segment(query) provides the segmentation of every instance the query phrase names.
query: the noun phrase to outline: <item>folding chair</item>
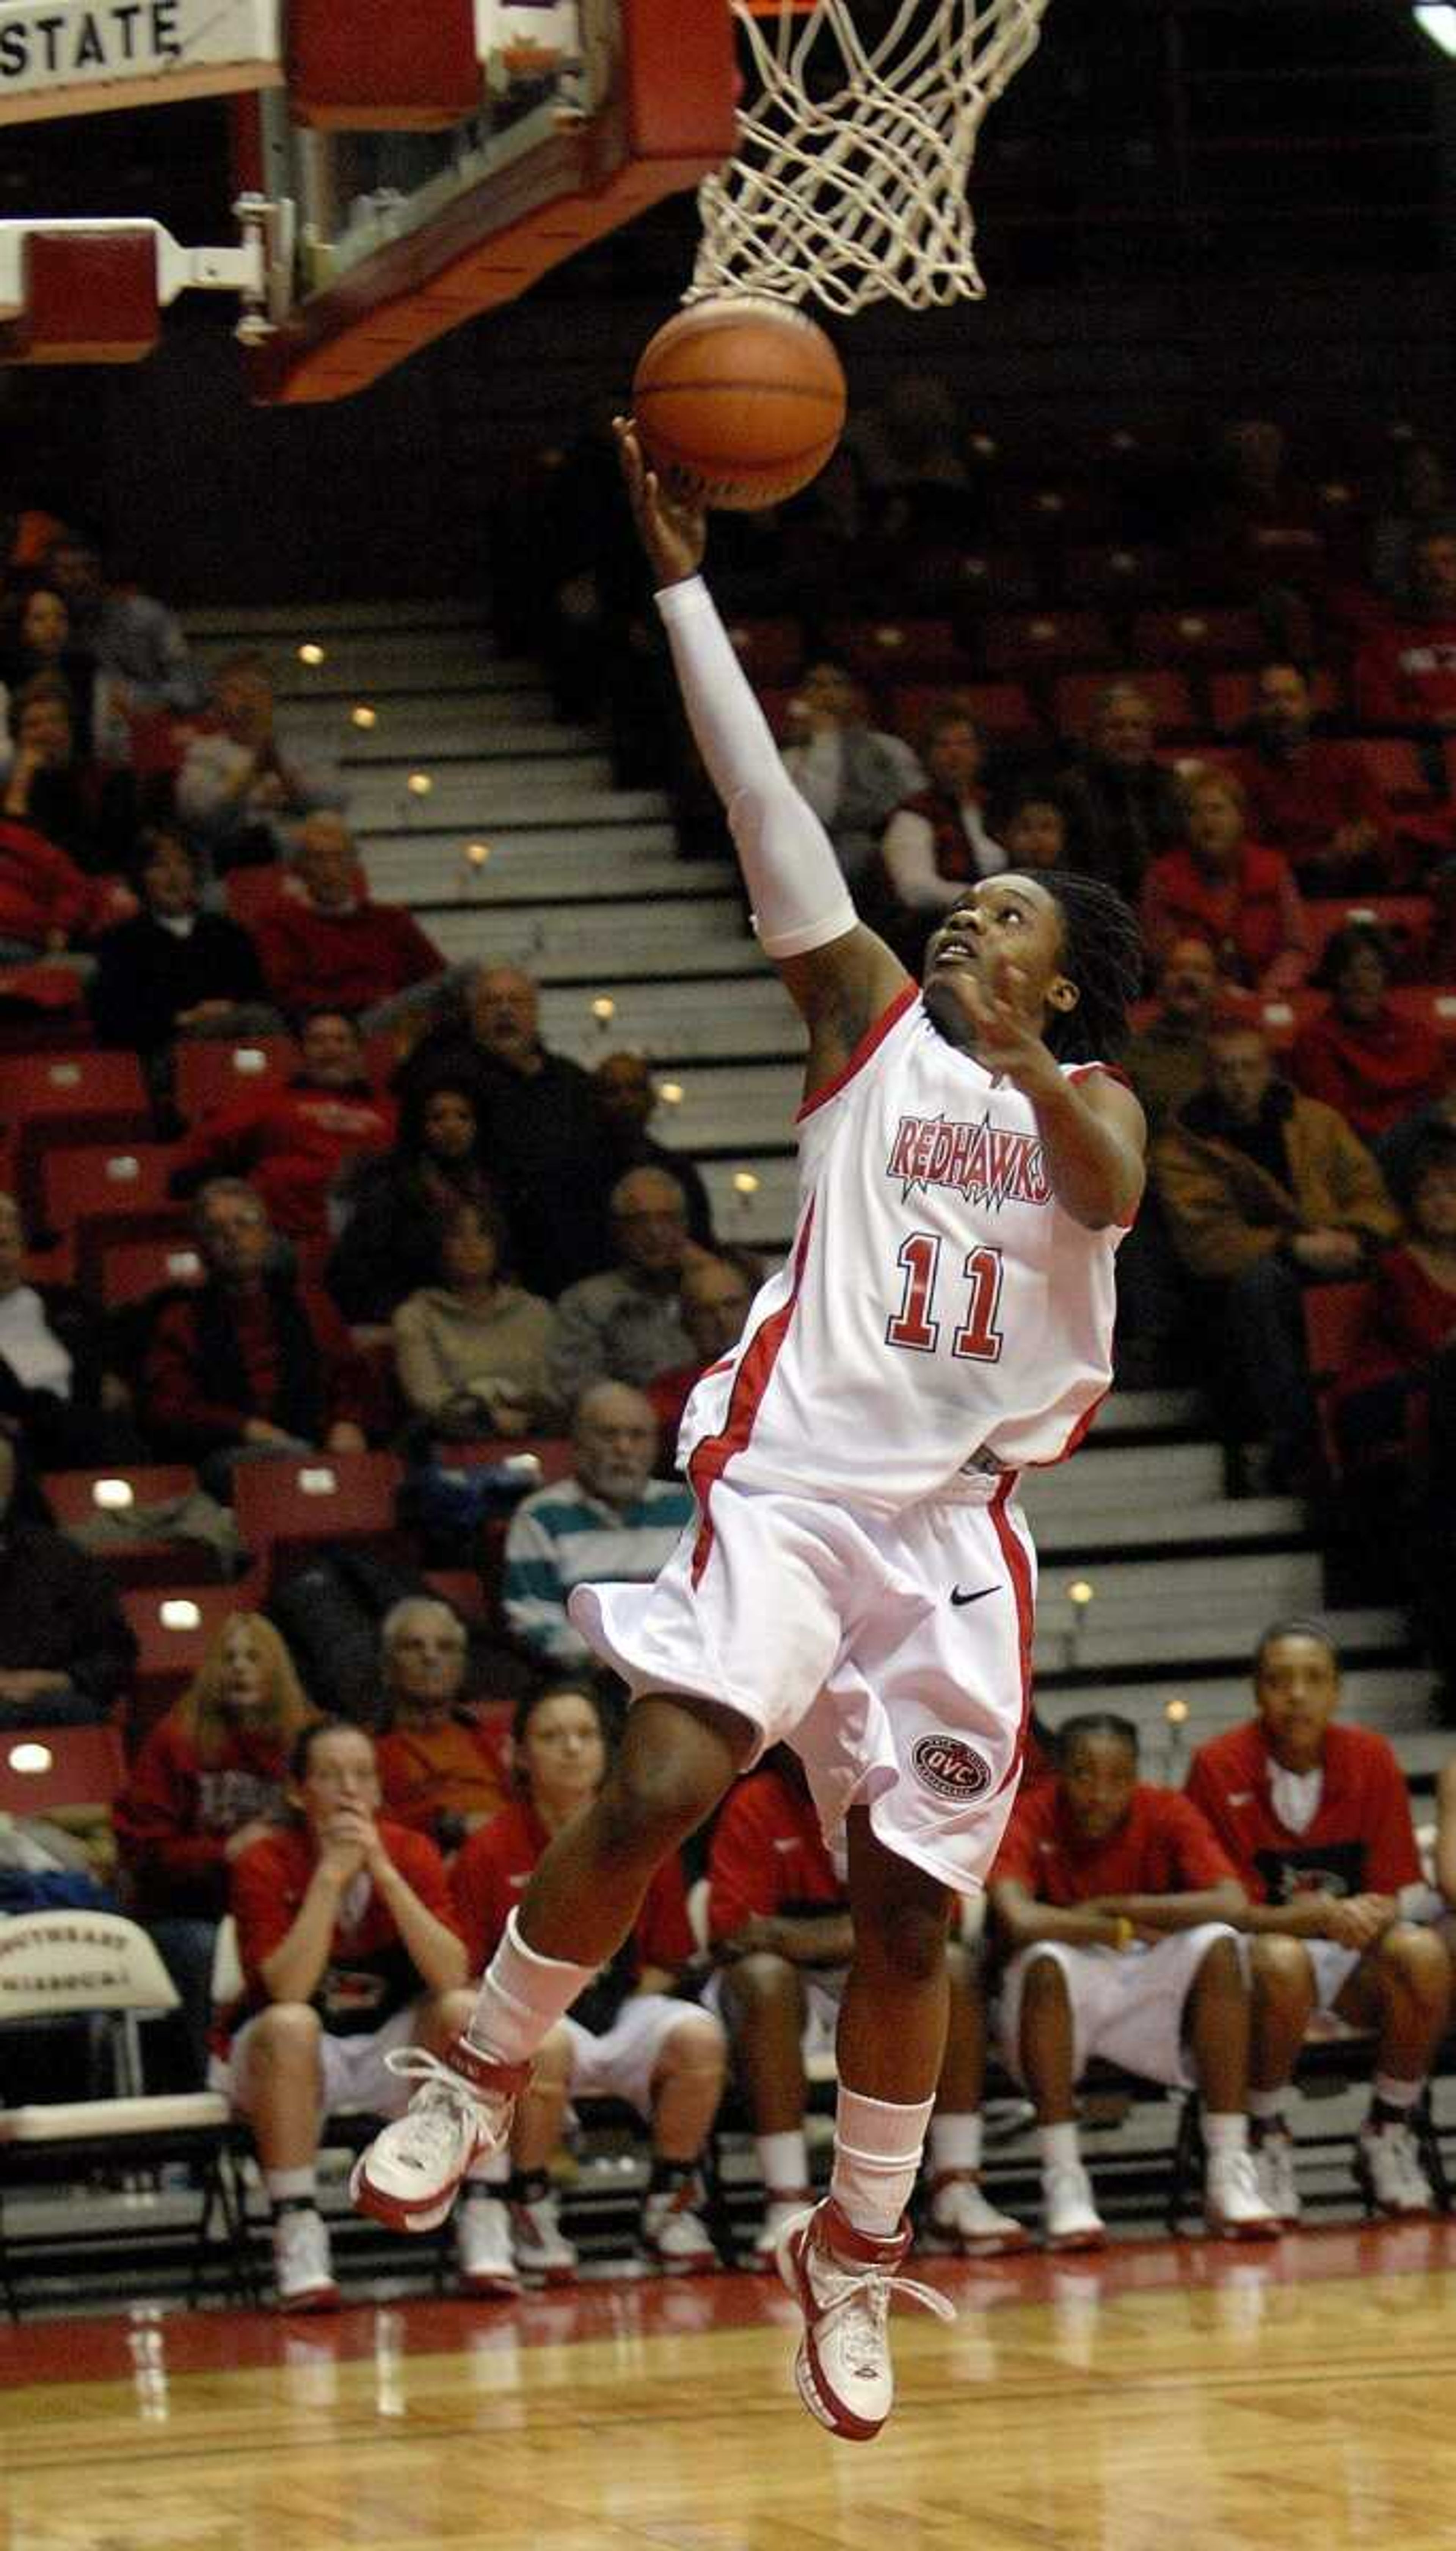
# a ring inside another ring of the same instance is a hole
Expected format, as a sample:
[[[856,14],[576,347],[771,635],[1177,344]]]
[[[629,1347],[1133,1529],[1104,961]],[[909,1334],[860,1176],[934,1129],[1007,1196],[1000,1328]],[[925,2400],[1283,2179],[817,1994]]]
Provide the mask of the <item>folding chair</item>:
[[[153,2171],[179,2160],[202,2169],[201,2204],[194,2236],[188,2300],[196,2300],[213,2249],[212,2226],[216,2214],[223,2228],[222,2258],[229,2295],[257,2298],[247,2244],[245,2203],[238,2168],[243,2143],[224,2098],[213,2092],[153,2096],[140,2092],[140,2022],[175,2009],[179,1998],[153,1942],[139,1926],[112,1912],[77,1909],[23,1914],[0,1925],[0,2027],[19,2030],[76,2016],[109,2015],[114,2089],[112,2096],[24,2105],[0,2112],[0,2282],[11,2317],[20,2318],[18,2266],[47,2249],[95,2255],[97,2248],[167,2236],[169,2225],[143,2233],[141,2216],[133,2214],[119,2232],[98,2232],[93,2224],[16,2240],[5,2225],[4,2195],[19,2187],[72,2183],[102,2169]]]

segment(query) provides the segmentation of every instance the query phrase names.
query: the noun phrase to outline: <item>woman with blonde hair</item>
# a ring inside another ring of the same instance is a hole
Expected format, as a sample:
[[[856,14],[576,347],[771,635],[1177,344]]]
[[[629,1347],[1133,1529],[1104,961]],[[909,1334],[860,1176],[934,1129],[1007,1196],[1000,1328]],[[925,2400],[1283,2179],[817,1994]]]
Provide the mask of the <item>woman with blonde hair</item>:
[[[280,1633],[259,1613],[234,1613],[214,1638],[191,1684],[145,1740],[113,1814],[119,1851],[130,1885],[130,1906],[151,1931],[181,1996],[196,2082],[205,2075],[211,1977],[219,1925],[228,1907],[228,1870],[239,1853],[284,1816],[288,1759],[299,1731],[316,1716]]]

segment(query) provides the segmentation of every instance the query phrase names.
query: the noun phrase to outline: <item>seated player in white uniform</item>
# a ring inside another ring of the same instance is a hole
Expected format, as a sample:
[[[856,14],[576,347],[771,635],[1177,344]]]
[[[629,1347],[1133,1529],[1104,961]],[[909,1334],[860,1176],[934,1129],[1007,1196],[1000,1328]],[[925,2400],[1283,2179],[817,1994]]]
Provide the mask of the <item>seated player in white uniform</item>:
[[[945,1946],[955,1892],[981,1888],[1015,1794],[1029,1705],[1035,1555],[1014,1497],[1018,1470],[1072,1450],[1109,1383],[1116,1246],[1142,1194],[1144,1128],[1140,1106],[1103,1059],[1119,1040],[1142,968],[1136,924],[1116,895],[1086,877],[1002,875],[971,886],[930,940],[922,989],[856,914],[823,828],[791,784],[699,575],[703,515],[666,498],[623,425],[622,457],[689,720],[729,818],[761,939],[809,1027],[797,1229],[786,1265],[762,1286],[737,1347],[697,1382],[678,1448],[697,1515],[654,1585],[578,1587],[571,1618],[634,1694],[621,1751],[598,1797],[546,1851],[487,1970],[468,2031],[447,2060],[402,2058],[421,2078],[407,2116],[379,2136],[355,2170],[355,2202],[385,2221],[422,2230],[442,2219],[481,2146],[500,2144],[536,2049],[632,1926],[651,1875],[769,1745],[787,1740],[803,1762],[827,1838],[844,1833],[855,1944],[836,2033],[839,2092],[830,2196],[785,2227],[778,2265],[805,2319],[794,2372],[803,2404],[837,2435],[874,2436],[893,2402],[886,2316],[894,2293],[950,2316],[945,2297],[898,2275],[911,2236],[905,2218],[941,2067],[947,2012]]]
[[[842,1879],[826,1849],[802,1768],[790,1748],[780,1747],[729,1792],[713,1829],[708,1862],[707,1934],[715,1968],[703,1990],[704,2003],[727,2023],[738,2078],[751,2115],[765,2191],[764,2217],[745,2265],[772,2267],[781,2233],[810,2200],[805,2116],[810,2062],[831,2051],[853,1945],[853,1924]],[[975,2258],[1003,2255],[1029,2246],[1026,2228],[991,2205],[981,2186],[987,2022],[978,1944],[948,1943],[949,2011],[946,2045],[930,2125],[918,2246]]]
[[[1206,2162],[1205,2212],[1210,2231],[1234,2239],[1275,2238],[1281,2224],[1258,2191],[1246,2118],[1251,2002],[1235,1926],[1247,1900],[1231,1865],[1198,1811],[1177,1793],[1139,1782],[1136,1726],[1107,1712],[1070,1719],[1060,1733],[1058,1777],[1023,1797],[1006,1830],[989,1881],[993,1917],[1012,1954],[1003,1979],[999,2014],[1003,2058],[1036,2100],[1041,2142],[1047,2247],[1094,2249],[1106,2239],[1079,2149],[1073,2093],[1089,2063],[1098,2057],[1156,2083],[1200,2090]]]

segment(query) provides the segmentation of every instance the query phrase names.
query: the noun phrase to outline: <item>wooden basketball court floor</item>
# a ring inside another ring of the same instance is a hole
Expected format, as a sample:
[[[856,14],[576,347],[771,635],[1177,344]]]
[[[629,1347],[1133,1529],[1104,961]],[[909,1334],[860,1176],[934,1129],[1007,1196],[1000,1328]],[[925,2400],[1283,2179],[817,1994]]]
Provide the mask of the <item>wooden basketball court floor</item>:
[[[837,2443],[806,2418],[789,2386],[794,2314],[778,2287],[742,2274],[676,2284],[617,2280],[506,2306],[430,2300],[355,2305],[332,2319],[285,2322],[260,2312],[175,2313],[26,2323],[0,2334],[0,2543],[5,2551],[418,2551],[475,2543],[510,2551],[1448,2551],[1456,2531],[1456,2223],[1305,2231],[1269,2252],[1196,2243],[1120,2243],[1099,2259],[923,2266],[960,2306],[953,2328],[914,2312],[895,2315],[900,2406],[873,2445]]]

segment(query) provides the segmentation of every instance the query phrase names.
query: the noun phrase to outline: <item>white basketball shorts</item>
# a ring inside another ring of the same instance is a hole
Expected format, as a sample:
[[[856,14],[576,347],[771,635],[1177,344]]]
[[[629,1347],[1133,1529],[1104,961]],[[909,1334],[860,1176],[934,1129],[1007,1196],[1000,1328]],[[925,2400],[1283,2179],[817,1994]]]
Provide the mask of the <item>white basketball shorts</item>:
[[[1187,1998],[1205,1955],[1216,1940],[1237,1938],[1230,1925],[1214,1921],[1168,1935],[1155,1945],[1136,1944],[1122,1953],[1107,1947],[1042,1942],[1021,1951],[1008,1965],[1002,1983],[996,2021],[1003,2061],[1016,2079],[1020,2081],[1020,2016],[1025,1978],[1033,1963],[1044,1958],[1057,1962],[1065,1975],[1072,2017],[1074,2080],[1080,2080],[1089,2063],[1096,2057],[1147,2080],[1174,2088],[1194,2088],[1185,2043],[1184,2014]]]
[[[405,2006],[373,2032],[338,2035],[323,2030],[319,2040],[322,2114],[367,2113],[393,2118],[404,2111],[414,2085],[387,2070],[383,2059],[393,2049],[417,2042],[420,2008],[418,2001]],[[262,2014],[258,2012],[239,2029],[213,2087],[222,2089],[237,2111],[249,2113],[249,2042]]]
[[[719,2017],[687,2001],[663,1994],[641,1993],[628,1996],[610,2029],[596,2036],[568,2016],[563,2023],[572,2047],[568,2096],[573,2101],[607,2095],[627,2102],[645,2118],[651,2117],[654,2078],[664,2050],[673,2033],[685,2025],[725,2037]]]
[[[568,1605],[574,1625],[638,1697],[649,1692],[696,1697],[724,1705],[751,1723],[754,1760],[778,1741],[789,1742],[802,1760],[826,1839],[832,1844],[851,1806],[866,1805],[879,1842],[962,1892],[982,1888],[1013,1802],[1030,1693],[1035,1556],[1008,1479],[988,1482],[985,1501],[921,1503],[890,1516],[771,1490],[714,1484],[705,1558],[690,1524],[655,1583],[577,1586]]]

